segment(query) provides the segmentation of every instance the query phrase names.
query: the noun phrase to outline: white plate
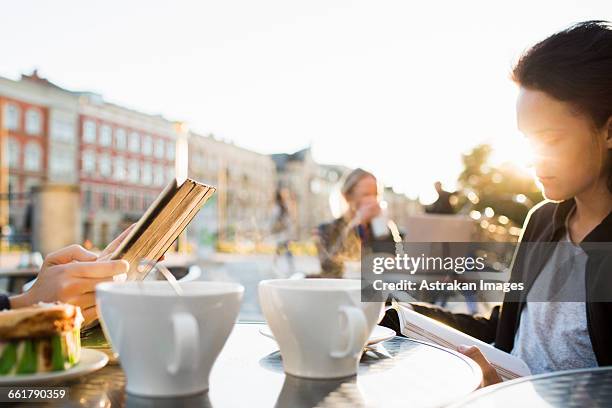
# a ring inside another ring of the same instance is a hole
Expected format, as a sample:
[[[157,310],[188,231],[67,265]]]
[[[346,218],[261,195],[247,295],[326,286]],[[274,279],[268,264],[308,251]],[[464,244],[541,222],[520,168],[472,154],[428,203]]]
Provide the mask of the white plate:
[[[376,325],[373,330],[369,337],[366,345],[370,346],[390,339],[396,336],[396,332],[389,328],[382,326]],[[275,340],[274,336],[271,331],[267,325],[260,328],[259,332],[263,335],[274,340]]]
[[[5,385],[29,385],[47,383],[55,383],[62,382],[73,379],[103,368],[108,362],[108,358],[103,352],[96,350],[85,348],[81,348],[81,355],[79,363],[67,370],[47,372],[41,373],[22,375],[0,376],[0,386]]]

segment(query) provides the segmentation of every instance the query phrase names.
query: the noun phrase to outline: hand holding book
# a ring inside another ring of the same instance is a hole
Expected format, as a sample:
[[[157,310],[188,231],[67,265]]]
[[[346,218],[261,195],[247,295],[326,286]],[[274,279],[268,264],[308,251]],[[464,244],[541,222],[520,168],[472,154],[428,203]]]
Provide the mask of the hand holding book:
[[[465,346],[465,354],[473,358],[484,369],[485,381],[496,381],[495,377],[488,367],[491,366],[499,377],[504,380],[512,379],[532,374],[524,361],[491,345],[444,324],[440,322],[416,312],[408,305],[401,303],[394,302],[393,308],[398,312],[401,333],[406,336],[429,342],[458,351],[460,346]]]
[[[495,368],[486,358],[481,351],[477,346],[459,345],[457,351],[469,357],[475,361],[480,367],[482,371],[483,377],[481,386],[484,387],[498,383],[502,382],[503,380],[497,372]]]

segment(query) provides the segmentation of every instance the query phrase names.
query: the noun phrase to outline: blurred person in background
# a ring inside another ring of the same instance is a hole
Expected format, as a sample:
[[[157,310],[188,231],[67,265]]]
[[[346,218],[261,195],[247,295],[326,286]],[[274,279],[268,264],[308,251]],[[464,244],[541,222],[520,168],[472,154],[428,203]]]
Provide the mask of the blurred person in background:
[[[272,219],[271,234],[275,241],[275,253],[273,259],[273,264],[276,270],[278,259],[283,253],[286,258],[290,274],[295,272],[294,258],[290,248],[290,244],[294,236],[295,227],[294,218],[294,201],[289,190],[285,188],[280,188],[276,190],[275,199],[275,205],[273,209]]]
[[[454,209],[451,203],[451,199],[456,193],[452,193],[444,190],[441,182],[437,180],[434,184],[435,189],[438,195],[438,197],[436,201],[425,209],[427,213],[436,214],[454,214]]]
[[[396,225],[386,218],[380,205],[377,180],[373,174],[358,167],[347,175],[341,188],[341,193],[347,205],[347,209],[342,216],[330,222],[319,225],[315,233],[315,240],[321,267],[320,277],[340,278],[344,275],[347,264],[360,272],[361,251],[362,247],[370,252],[386,252],[390,248],[394,247],[395,239],[402,240],[396,227],[395,231],[389,230],[389,225]]]

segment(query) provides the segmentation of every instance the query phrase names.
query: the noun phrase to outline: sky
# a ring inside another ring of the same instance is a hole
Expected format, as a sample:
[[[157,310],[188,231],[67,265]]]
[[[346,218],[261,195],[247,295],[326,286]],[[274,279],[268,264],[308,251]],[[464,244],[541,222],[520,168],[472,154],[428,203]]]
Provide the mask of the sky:
[[[15,78],[38,67],[40,75],[71,90],[89,90],[102,94],[106,100],[149,113],[160,113],[169,119],[186,121],[193,130],[221,138],[262,153],[291,152],[311,145],[316,162],[367,168],[375,173],[384,183],[413,197],[433,195],[432,183],[438,179],[451,189],[461,169],[461,155],[483,141],[494,145],[496,161],[512,160],[524,165],[524,141],[516,129],[514,106],[517,90],[508,77],[513,64],[530,45],[575,22],[591,19],[612,19],[612,1],[590,1],[386,1],[311,0],[135,1],[44,1],[22,0],[2,3],[0,76]]]

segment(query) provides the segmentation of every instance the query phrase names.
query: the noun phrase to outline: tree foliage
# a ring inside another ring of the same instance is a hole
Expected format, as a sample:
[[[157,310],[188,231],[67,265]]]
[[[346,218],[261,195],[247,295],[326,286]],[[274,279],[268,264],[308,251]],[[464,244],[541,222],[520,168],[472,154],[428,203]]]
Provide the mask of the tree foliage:
[[[475,147],[468,153],[462,156],[463,170],[458,179],[458,183],[465,196],[462,200],[464,205],[470,209],[483,212],[488,207],[492,208],[497,216],[502,215],[506,216],[516,225],[521,226],[529,210],[533,205],[542,200],[542,196],[532,177],[524,170],[511,163],[505,163],[495,166],[490,165],[490,158],[493,148],[487,144],[482,144]]]

